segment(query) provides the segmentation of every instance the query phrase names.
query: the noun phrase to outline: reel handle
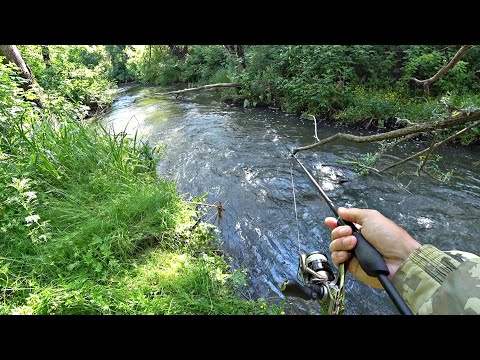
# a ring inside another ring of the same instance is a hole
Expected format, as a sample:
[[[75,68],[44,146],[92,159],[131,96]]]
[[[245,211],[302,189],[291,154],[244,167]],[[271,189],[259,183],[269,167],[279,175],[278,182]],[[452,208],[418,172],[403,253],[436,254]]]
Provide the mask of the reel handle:
[[[283,295],[288,296],[292,296],[301,298],[305,300],[322,300],[325,298],[326,292],[325,288],[319,285],[314,285],[306,286],[300,283],[294,279],[286,279],[281,285],[281,291]]]

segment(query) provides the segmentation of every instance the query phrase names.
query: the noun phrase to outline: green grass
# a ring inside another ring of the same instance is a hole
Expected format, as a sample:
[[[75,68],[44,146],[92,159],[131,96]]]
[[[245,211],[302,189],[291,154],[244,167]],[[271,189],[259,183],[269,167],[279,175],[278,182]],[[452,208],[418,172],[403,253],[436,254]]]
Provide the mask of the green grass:
[[[246,301],[239,292],[244,282],[217,252],[218,244],[213,226],[205,224],[193,227],[199,215],[193,205],[183,201],[172,182],[157,178],[155,170],[159,152],[137,139],[113,134],[99,127],[71,120],[54,107],[39,110],[12,91],[1,93],[4,106],[0,109],[2,132],[0,139],[0,184],[4,190],[0,194],[0,314],[281,314],[281,306],[267,303],[262,299]],[[0,76],[7,72],[1,65]]]

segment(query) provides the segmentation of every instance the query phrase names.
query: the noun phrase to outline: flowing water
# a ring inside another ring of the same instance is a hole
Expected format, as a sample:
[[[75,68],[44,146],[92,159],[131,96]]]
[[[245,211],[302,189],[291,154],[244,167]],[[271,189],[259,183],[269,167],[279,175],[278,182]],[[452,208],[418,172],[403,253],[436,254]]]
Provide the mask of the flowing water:
[[[298,245],[291,179],[292,170],[296,195],[301,251],[306,252],[318,250],[329,255],[330,232],[324,224],[324,218],[333,214],[298,164],[293,165],[287,149],[307,145],[315,141],[313,122],[270,109],[245,109],[226,105],[220,102],[215,92],[194,92],[177,97],[152,95],[167,90],[159,87],[129,86],[120,89],[111,111],[102,117],[102,123],[111,125],[115,132],[125,131],[130,134],[137,132],[151,144],[164,147],[164,157],[158,167],[158,173],[176,181],[179,191],[187,198],[208,194],[207,203],[221,202],[225,209],[219,227],[225,253],[233,258],[233,267],[247,269],[248,286],[246,292],[254,298],[262,297],[276,301],[283,298],[278,286],[285,278],[295,278],[298,265]],[[432,244],[443,250],[457,249],[480,254],[478,235],[480,231],[480,168],[471,165],[480,159],[478,147],[465,149],[457,146],[444,147],[435,153],[443,156],[440,168],[445,171],[453,171],[453,178],[447,183],[441,183],[426,176],[415,176],[415,165],[403,166],[383,175],[357,176],[349,165],[340,161],[349,158],[354,160],[369,152],[376,151],[376,145],[337,141],[316,149],[299,153],[298,157],[313,174],[336,206],[375,208],[408,230],[419,242]],[[347,275],[345,314],[398,314],[385,292],[369,288]],[[320,314],[319,304],[288,297],[286,311],[292,314]],[[341,131],[360,134],[359,132],[320,122],[317,134],[321,139]],[[416,152],[428,145],[421,141],[415,141],[397,149],[394,154],[399,157]],[[217,223],[212,209],[209,221]]]

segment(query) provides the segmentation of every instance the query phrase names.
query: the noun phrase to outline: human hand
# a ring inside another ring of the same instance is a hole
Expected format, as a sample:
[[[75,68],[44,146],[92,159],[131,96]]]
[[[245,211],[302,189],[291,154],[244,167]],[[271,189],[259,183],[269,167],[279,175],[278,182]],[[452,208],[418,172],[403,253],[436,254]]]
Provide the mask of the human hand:
[[[358,227],[364,237],[383,257],[390,272],[389,279],[392,279],[398,269],[413,251],[421,246],[418,242],[414,239],[402,228],[376,210],[353,208],[348,209],[340,207],[338,211],[339,216],[344,220],[350,221],[360,225]],[[349,250],[353,250],[356,245],[357,240],[352,234],[352,229],[347,225],[337,226],[337,219],[330,217],[326,217],[325,224],[332,230],[331,237],[330,251],[332,252],[332,261],[336,266],[350,259],[347,270],[353,274],[360,281],[375,288],[384,289],[377,278],[368,276],[360,266],[357,260]]]

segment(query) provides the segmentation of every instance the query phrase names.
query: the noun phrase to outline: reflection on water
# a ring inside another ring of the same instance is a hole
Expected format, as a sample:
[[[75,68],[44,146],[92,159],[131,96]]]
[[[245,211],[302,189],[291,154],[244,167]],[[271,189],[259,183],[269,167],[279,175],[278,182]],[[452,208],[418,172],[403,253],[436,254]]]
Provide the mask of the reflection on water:
[[[220,103],[213,92],[199,92],[177,98],[153,96],[155,92],[166,91],[161,88],[136,86],[126,89],[115,102],[111,111],[103,117],[102,122],[111,125],[116,132],[125,131],[132,134],[137,131],[155,145],[162,145],[166,151],[157,172],[176,181],[180,192],[187,197],[208,194],[207,203],[219,201],[226,207],[220,227],[224,251],[235,259],[234,266],[248,269],[251,296],[281,300],[279,285],[285,278],[295,277],[298,265],[298,245],[290,174],[293,168],[299,220],[300,239],[302,251],[308,252],[317,250],[329,254],[330,233],[323,222],[324,218],[333,215],[299,165],[293,164],[286,149],[309,144],[314,141],[312,122],[271,110],[229,107]],[[416,177],[413,164],[382,176],[374,175],[359,177],[345,164],[337,161],[377,150],[374,144],[359,144],[339,141],[314,150],[302,152],[298,156],[319,182],[336,206],[375,208],[405,228],[420,242],[432,244],[444,250],[456,248],[480,254],[480,244],[476,235],[480,230],[480,184],[478,170],[471,164],[479,159],[478,151],[454,147],[439,149],[449,170],[454,170],[454,180],[447,184],[441,184],[426,176]],[[397,314],[396,310],[385,293],[361,284],[348,275],[346,289],[346,314]],[[289,298],[288,312],[297,314],[320,313],[318,304]],[[346,130],[323,123],[319,128],[319,137],[325,137]],[[416,152],[422,143],[410,143],[395,151],[397,156]]]

